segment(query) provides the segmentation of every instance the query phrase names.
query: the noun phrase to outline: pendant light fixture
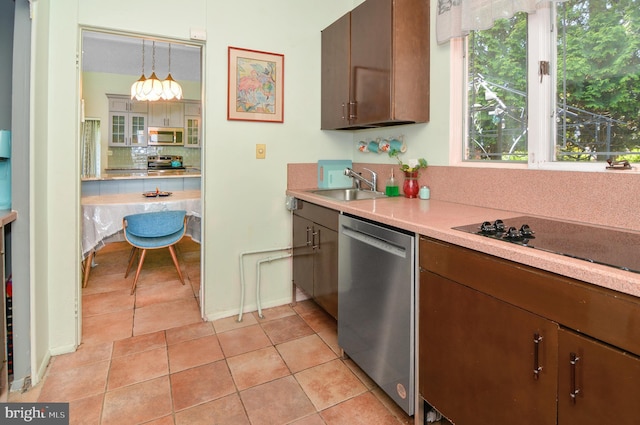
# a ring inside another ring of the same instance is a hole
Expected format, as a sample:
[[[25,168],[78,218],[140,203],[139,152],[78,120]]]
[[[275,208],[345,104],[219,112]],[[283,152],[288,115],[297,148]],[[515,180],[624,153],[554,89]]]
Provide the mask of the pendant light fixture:
[[[162,97],[165,100],[178,99],[178,100],[182,98],[182,89],[179,83],[174,80],[171,75],[171,45],[169,42],[168,53],[169,58],[168,63],[168,74],[166,78],[162,83],[163,90]]]
[[[142,41],[142,70],[140,79],[133,83],[131,87],[131,99],[135,99],[139,101],[145,100],[143,93],[143,85],[146,80],[144,73],[144,65],[145,49],[144,38]]]
[[[162,82],[158,78],[155,73],[155,41],[153,41],[152,62],[152,73],[150,77],[143,82],[142,91],[146,101],[156,101],[162,98],[163,90]]]

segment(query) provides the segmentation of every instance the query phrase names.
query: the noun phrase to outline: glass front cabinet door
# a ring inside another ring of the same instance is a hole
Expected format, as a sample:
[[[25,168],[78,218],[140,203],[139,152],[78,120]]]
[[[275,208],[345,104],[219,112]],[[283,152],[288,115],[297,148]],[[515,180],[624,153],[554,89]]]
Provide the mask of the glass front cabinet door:
[[[109,126],[109,146],[115,147],[122,146],[147,146],[147,114],[116,112],[111,112],[109,115],[110,128]]]
[[[201,147],[201,120],[200,116],[185,116],[185,147]]]

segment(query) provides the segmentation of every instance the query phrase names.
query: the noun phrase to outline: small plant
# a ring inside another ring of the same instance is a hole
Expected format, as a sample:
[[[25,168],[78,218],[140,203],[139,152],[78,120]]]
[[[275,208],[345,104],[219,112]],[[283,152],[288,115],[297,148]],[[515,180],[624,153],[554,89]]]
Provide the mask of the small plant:
[[[400,157],[401,152],[396,149],[391,149],[388,154],[390,158],[395,158],[400,166],[401,171],[406,172],[415,172],[422,168],[427,168],[428,164],[424,158],[414,159],[409,159],[405,164]]]

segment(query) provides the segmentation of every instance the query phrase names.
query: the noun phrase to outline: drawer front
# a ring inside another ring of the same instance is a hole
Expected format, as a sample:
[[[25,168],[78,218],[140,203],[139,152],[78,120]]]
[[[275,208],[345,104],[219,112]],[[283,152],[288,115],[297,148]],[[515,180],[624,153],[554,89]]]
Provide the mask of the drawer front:
[[[632,296],[492,256],[476,251],[428,238],[422,237],[420,241],[420,267],[439,275],[505,301],[587,335],[636,354],[640,356],[640,299]]]
[[[298,200],[298,209],[294,210],[294,214],[312,221],[323,226],[336,231],[338,230],[338,219],[339,215],[338,211],[300,200]]]

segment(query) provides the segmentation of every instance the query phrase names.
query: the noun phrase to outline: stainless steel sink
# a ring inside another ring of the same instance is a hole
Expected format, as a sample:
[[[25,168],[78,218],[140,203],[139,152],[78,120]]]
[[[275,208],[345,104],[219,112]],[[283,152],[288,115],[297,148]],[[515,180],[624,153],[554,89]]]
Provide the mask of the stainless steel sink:
[[[353,188],[349,188],[347,189],[324,189],[312,190],[311,193],[341,201],[367,200],[386,197],[385,193],[374,191],[357,189]]]

